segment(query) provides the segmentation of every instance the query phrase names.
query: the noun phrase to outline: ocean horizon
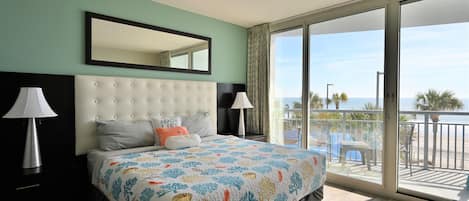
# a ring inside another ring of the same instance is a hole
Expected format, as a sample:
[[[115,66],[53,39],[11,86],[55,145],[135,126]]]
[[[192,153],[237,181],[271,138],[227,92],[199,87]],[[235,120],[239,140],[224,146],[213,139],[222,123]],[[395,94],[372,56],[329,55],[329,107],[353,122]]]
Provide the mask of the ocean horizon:
[[[376,104],[376,98],[362,98],[352,97],[346,102],[341,103],[339,109],[352,110],[360,110],[364,109],[365,104],[369,103]],[[415,98],[400,98],[400,111],[419,111],[415,105],[416,101]],[[465,123],[469,123],[469,116],[442,115],[441,115],[440,119],[442,123],[443,122]],[[280,99],[281,105],[289,105],[290,108],[293,108],[293,103],[302,101],[300,97],[285,97],[276,99]],[[464,112],[469,112],[469,99],[461,99],[464,105],[462,109],[455,111]],[[335,109],[335,104],[331,103],[328,107],[330,109]],[[383,107],[383,100],[382,97],[379,101],[380,107]],[[422,115],[417,115],[416,119],[421,120],[423,119]],[[326,109],[325,103],[323,109]]]

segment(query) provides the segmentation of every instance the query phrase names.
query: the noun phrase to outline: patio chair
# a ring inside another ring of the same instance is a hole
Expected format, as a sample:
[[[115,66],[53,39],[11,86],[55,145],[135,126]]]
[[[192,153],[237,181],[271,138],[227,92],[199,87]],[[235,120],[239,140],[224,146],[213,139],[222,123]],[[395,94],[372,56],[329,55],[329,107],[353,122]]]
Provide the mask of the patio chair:
[[[367,165],[367,169],[370,171],[371,170],[370,157],[372,157],[372,150],[373,150],[369,145],[369,144],[364,141],[343,141],[340,146],[340,151],[339,162],[341,162],[343,166],[345,163],[345,158],[348,151],[359,151],[361,155],[362,165]]]
[[[342,140],[339,146],[340,150],[339,151],[339,162],[343,165],[345,164],[347,153],[350,151],[357,151],[360,153],[362,165],[366,165],[368,170],[371,171],[371,164],[370,162],[372,158],[374,159],[376,166],[376,158],[373,157],[373,152],[377,149],[372,146],[373,141],[370,137],[377,134],[373,129],[366,130],[368,129],[360,129],[360,131],[356,133],[350,133],[350,139]]]
[[[415,125],[416,124],[410,123],[406,123],[404,124],[400,124],[399,131],[399,136],[400,152],[404,152],[404,158],[405,168],[409,168],[411,177],[412,175],[412,150],[413,136]]]

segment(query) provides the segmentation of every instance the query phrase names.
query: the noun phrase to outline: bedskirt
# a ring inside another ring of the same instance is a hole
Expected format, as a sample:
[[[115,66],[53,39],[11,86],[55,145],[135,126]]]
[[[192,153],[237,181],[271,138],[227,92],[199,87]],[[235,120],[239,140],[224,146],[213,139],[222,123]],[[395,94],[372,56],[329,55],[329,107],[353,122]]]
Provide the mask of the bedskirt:
[[[307,195],[298,201],[319,201],[323,200],[324,197],[323,192],[323,186],[320,186],[318,189],[311,193]],[[92,201],[109,201],[103,193],[101,193],[101,191],[94,186],[92,184],[92,189],[93,189],[91,193],[92,194],[91,197],[93,197]]]
[[[319,187],[318,189],[302,198],[302,199],[299,200],[302,201],[319,201],[323,200],[323,186]]]

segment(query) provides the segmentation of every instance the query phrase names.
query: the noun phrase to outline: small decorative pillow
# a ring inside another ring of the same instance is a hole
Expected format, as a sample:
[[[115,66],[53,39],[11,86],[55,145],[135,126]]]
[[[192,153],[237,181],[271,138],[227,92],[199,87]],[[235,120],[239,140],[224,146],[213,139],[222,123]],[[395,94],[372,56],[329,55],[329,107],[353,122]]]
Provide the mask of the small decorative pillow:
[[[186,127],[191,134],[198,134],[201,138],[208,136],[216,135],[216,128],[214,128],[211,122],[211,120],[208,113],[206,112],[199,112],[195,114],[190,116],[182,117],[182,126]]]
[[[199,135],[193,134],[188,134],[190,135],[171,136],[166,139],[165,147],[169,149],[179,149],[191,147],[199,146],[200,142],[201,144],[201,139]]]
[[[160,146],[164,146],[168,137],[174,136],[187,135],[189,134],[188,130],[186,128],[181,126],[176,126],[178,127],[164,128],[156,128],[156,131],[159,137]]]
[[[156,117],[152,119],[153,129],[156,131],[157,128],[169,128],[174,127],[181,126],[181,117],[177,116],[175,117]],[[159,145],[161,144],[159,140],[158,133],[155,132],[155,137],[154,141],[155,145]]]

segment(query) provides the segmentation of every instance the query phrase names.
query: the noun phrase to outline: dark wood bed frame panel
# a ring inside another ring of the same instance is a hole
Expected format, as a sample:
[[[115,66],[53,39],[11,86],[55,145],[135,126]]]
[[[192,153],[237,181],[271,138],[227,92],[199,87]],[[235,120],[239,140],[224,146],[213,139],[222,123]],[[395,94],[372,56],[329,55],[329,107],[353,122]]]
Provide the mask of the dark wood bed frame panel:
[[[41,87],[48,103],[51,107],[58,115],[57,117],[36,119],[38,136],[42,161],[43,163],[40,176],[40,189],[38,193],[39,198],[49,197],[58,192],[62,194],[75,195],[71,197],[77,200],[86,200],[82,195],[86,195],[86,180],[82,180],[80,174],[81,169],[74,156],[75,144],[74,85],[74,77],[65,75],[53,75],[24,73],[4,72],[0,72],[0,88],[2,92],[0,107],[0,115],[3,116],[11,107],[14,103],[18,95],[20,87]],[[2,135],[2,140],[4,144],[1,149],[4,154],[2,160],[6,163],[4,173],[11,174],[14,178],[14,182],[7,182],[8,190],[8,194],[17,197],[16,195],[24,192],[19,192],[15,190],[25,178],[22,167],[22,162],[26,135],[27,119],[8,119],[0,118],[0,126],[3,130]],[[64,178],[68,181],[67,185],[59,185],[64,182]],[[61,200],[57,197],[49,200]]]
[[[40,194],[52,200],[62,200],[63,197],[50,198],[50,195],[67,195],[67,199],[80,201],[85,200],[95,200],[99,192],[92,186],[88,175],[86,155],[75,156],[75,110],[74,87],[74,75],[57,75],[9,72],[0,72],[0,87],[2,94],[0,105],[0,115],[5,114],[11,107],[17,98],[20,87],[41,87],[47,100],[51,107],[58,115],[58,117],[38,119],[37,129],[43,165],[42,172],[45,179],[41,186]],[[3,141],[14,146],[1,146],[4,154],[4,161],[8,161],[8,165],[3,167],[5,172],[13,173],[16,181],[24,175],[22,167],[22,163],[27,121],[26,119],[6,119],[0,118],[0,125],[3,130]],[[217,124],[219,132],[229,134],[236,133],[238,114],[228,108],[234,99],[236,92],[245,90],[245,84],[217,83],[218,110],[217,115],[219,116]],[[319,189],[300,201],[313,201],[322,200],[323,187]],[[9,185],[8,194],[15,196],[15,181]]]

